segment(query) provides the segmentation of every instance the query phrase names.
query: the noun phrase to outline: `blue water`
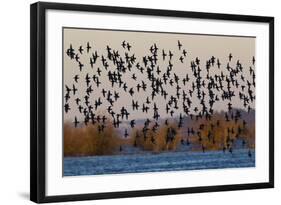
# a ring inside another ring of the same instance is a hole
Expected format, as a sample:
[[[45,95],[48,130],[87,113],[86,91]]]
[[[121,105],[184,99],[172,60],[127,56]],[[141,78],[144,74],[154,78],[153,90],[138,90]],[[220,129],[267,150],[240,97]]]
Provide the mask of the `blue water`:
[[[105,156],[77,157],[64,157],[64,176],[92,175],[109,174],[132,173],[150,172],[169,171],[188,170],[209,169],[230,168],[255,167],[255,157],[254,150],[252,150],[252,156],[248,157],[248,150],[242,149],[240,150],[234,150],[233,154],[226,152],[225,154],[221,151],[211,151],[203,153],[201,152],[170,152],[158,154],[147,153],[123,155]]]

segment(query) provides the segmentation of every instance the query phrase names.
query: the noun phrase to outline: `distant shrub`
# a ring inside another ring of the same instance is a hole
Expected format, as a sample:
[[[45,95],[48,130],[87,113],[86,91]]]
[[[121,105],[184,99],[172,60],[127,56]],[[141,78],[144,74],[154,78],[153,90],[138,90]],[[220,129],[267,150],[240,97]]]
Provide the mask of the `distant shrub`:
[[[233,146],[234,143],[239,139],[245,143],[243,148],[255,148],[255,122],[248,123],[244,127],[242,119],[236,121],[232,120],[226,121],[224,117],[224,112],[219,113],[215,112],[210,120],[203,119],[193,120],[189,125],[185,125],[192,128],[197,131],[200,130],[201,134],[201,140],[197,132],[189,137],[190,141],[193,145],[198,145],[196,146],[192,146],[192,150],[197,150],[202,148],[202,144],[206,150],[221,150],[225,147],[226,149]],[[204,125],[200,128],[200,125]]]
[[[115,151],[119,149],[120,139],[117,135],[117,133],[113,126],[109,123],[106,124],[106,128],[101,132],[98,131],[98,125],[94,125],[90,124],[91,125],[76,128],[72,126],[68,123],[64,123],[64,156],[77,156],[100,155],[109,155],[114,154]]]
[[[64,123],[64,156],[81,156],[104,155],[108,155],[119,154],[123,150],[122,146],[131,146],[140,148],[142,150],[158,153],[165,151],[175,151],[180,144],[187,145],[187,141],[191,148],[192,151],[201,151],[203,146],[205,150],[222,150],[223,148],[227,149],[234,146],[235,142],[238,140],[242,141],[244,148],[255,148],[255,124],[254,115],[251,115],[253,120],[248,120],[245,126],[242,119],[225,121],[225,112],[215,112],[210,119],[201,118],[192,120],[188,117],[184,117],[182,127],[178,128],[178,123],[176,119],[169,119],[168,125],[164,124],[160,124],[158,128],[153,130],[154,123],[150,123],[146,132],[143,132],[143,126],[137,125],[129,131],[130,136],[125,138],[119,134],[119,130],[113,127],[112,123],[109,121],[105,124],[106,128],[99,133],[98,124],[79,127],[75,128],[69,123]],[[193,128],[194,133],[187,133],[187,128]],[[242,111],[245,115],[246,112]]]
[[[142,128],[136,129],[135,128],[131,136],[132,140],[132,143],[136,146],[141,147],[143,150],[152,151],[156,153],[163,151],[174,150],[176,149],[179,142],[181,138],[180,133],[176,125],[175,124],[171,124],[169,125],[160,125],[156,132],[153,131],[151,126],[149,129],[146,134],[145,136],[143,132],[142,133]]]

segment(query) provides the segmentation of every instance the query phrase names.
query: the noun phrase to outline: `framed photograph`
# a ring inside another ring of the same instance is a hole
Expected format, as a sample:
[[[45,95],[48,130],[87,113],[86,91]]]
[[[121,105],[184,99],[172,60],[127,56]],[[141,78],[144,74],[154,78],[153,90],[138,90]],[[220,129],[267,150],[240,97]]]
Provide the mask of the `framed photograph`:
[[[40,2],[31,5],[31,138],[30,197],[33,202],[49,202],[116,198],[251,189],[274,188],[274,17],[222,14],[165,10]]]

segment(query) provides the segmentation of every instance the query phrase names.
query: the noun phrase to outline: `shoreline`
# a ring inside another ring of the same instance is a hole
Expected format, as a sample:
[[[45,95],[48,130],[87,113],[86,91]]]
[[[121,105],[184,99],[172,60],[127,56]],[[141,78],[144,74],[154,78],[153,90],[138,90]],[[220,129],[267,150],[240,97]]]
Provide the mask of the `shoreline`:
[[[193,154],[198,153],[206,154],[210,153],[219,152],[223,153],[223,150],[207,150],[204,152],[200,151],[202,150],[198,150],[180,151],[182,150],[177,151],[173,150],[175,151],[166,151],[158,152],[148,151],[144,151],[133,153],[116,154],[100,155],[72,155],[62,157],[64,158],[70,158],[93,157],[107,157],[122,156],[126,156],[143,155],[158,155],[172,153],[189,153]],[[255,148],[241,148],[239,149],[233,149],[233,153],[232,155],[236,152],[234,151],[249,150],[252,152],[255,152]],[[225,154],[229,154],[229,151],[225,151]]]

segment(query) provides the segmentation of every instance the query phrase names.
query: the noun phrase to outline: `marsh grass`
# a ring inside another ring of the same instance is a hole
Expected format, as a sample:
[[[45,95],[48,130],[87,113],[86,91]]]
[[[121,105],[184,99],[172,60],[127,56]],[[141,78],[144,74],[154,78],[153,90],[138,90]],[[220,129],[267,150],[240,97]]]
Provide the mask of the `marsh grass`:
[[[154,153],[159,153],[165,151],[175,151],[182,142],[190,141],[191,151],[198,151],[202,149],[202,144],[205,148],[205,150],[220,150],[224,147],[232,147],[235,142],[239,139],[245,141],[245,148],[255,149],[255,121],[249,122],[244,128],[241,120],[236,122],[233,120],[225,121],[224,114],[223,112],[219,113],[218,112],[213,114],[212,119],[207,121],[206,119],[190,120],[183,124],[183,128],[178,128],[178,122],[175,120],[169,120],[169,125],[161,124],[155,133],[152,129],[152,123],[145,136],[143,132],[142,133],[143,126],[137,126],[130,131],[130,136],[127,138],[122,137],[119,130],[113,127],[112,123],[109,121],[105,124],[105,128],[103,132],[99,132],[98,128],[98,124],[92,124],[75,128],[71,123],[64,123],[64,156],[88,156],[109,155],[120,154],[120,147],[126,146],[137,147],[141,150],[146,151],[150,151]],[[188,127],[193,127],[195,133],[189,135],[185,132],[182,131]],[[167,140],[169,129],[174,129],[173,140]],[[198,129],[201,133],[201,140],[198,136]],[[199,129],[201,124],[205,124],[203,128]],[[239,127],[243,128],[242,131],[238,132]],[[233,131],[229,133],[229,129],[230,127]],[[219,125],[216,124],[219,120]]]
[[[118,148],[121,140],[118,136],[116,131],[110,122],[106,124],[106,127],[103,132],[98,132],[98,125],[90,125],[77,128],[73,127],[70,123],[64,123],[64,156],[81,156],[104,155],[112,155]]]
[[[168,126],[164,125],[161,125],[156,132],[152,132],[151,126],[145,137],[142,131],[142,128],[138,128],[134,129],[131,136],[132,142],[133,145],[142,148],[142,149],[147,151],[151,151],[155,153],[158,153],[162,151],[171,151],[176,150],[177,146],[180,141],[181,137],[180,132],[177,132],[177,127],[175,123],[173,123]],[[174,136],[174,139],[172,140],[167,141],[167,137],[168,131],[169,128],[174,129],[176,132]]]

